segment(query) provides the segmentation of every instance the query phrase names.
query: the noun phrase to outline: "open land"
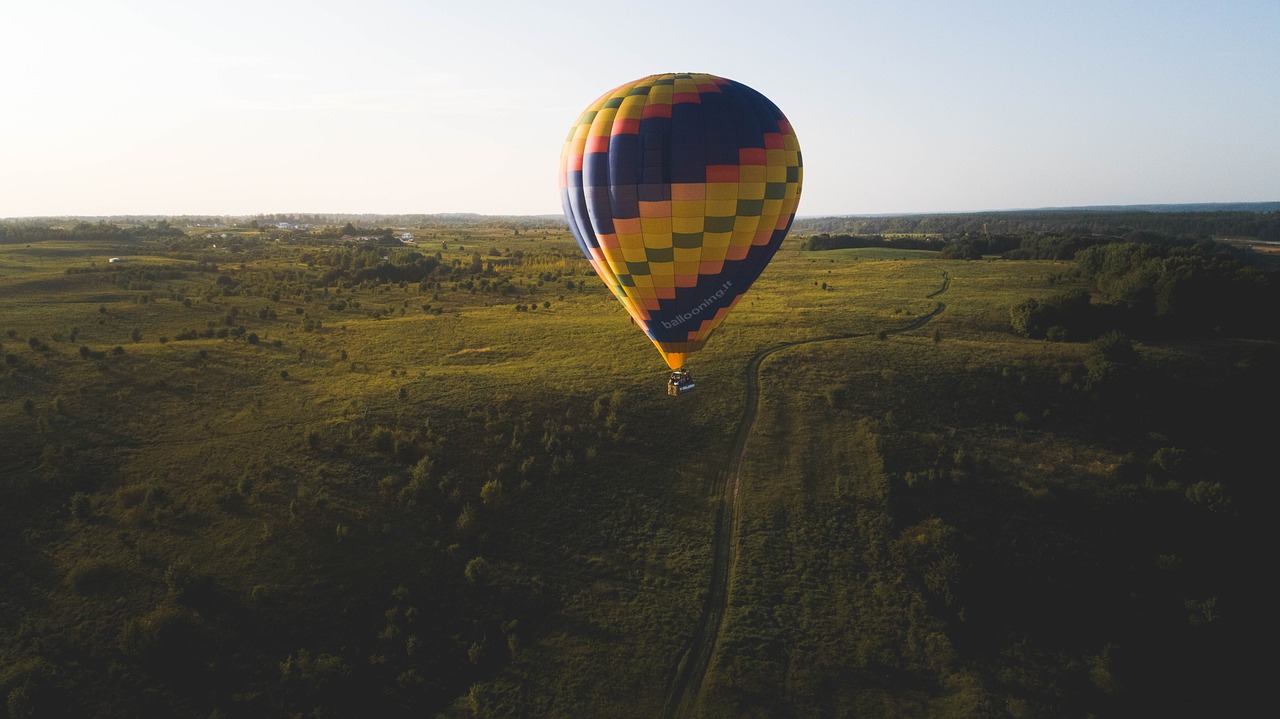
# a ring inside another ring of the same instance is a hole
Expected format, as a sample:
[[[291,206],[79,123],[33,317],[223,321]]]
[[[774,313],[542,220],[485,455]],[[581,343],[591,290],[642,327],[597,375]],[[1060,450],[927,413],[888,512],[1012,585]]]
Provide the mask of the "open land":
[[[555,221],[471,221],[326,233],[300,228],[90,224],[8,237],[0,246],[0,687],[6,716],[885,717],[1205,716],[1245,706],[1256,687],[1261,508],[1268,497],[1268,413],[1279,398],[1273,274],[1226,255],[1190,260],[1165,246],[1159,265],[1184,273],[1148,325],[1126,304],[1123,338],[1063,322],[1037,331],[1037,312],[1077,289],[1114,316],[1124,297],[1117,278],[1071,257],[1009,259],[988,250],[969,260],[905,241],[788,243],[691,366],[699,390],[667,398],[663,363]],[[1193,313],[1194,287],[1242,287],[1234,304]],[[1138,249],[1124,256],[1137,266],[1160,253]]]

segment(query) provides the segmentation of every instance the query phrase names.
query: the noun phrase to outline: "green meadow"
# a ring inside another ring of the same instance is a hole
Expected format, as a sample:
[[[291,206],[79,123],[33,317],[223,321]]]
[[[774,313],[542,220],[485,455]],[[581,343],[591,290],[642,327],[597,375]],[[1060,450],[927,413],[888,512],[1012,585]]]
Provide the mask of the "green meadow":
[[[1,716],[344,717],[1090,717],[1222,715],[1247,704],[1256,663],[1248,647],[1261,619],[1255,581],[1263,500],[1269,497],[1266,411],[1278,400],[1273,304],[1235,304],[1203,332],[1147,333],[1130,321],[1121,341],[1057,328],[1048,339],[1014,331],[1014,308],[1052,306],[1063,293],[1081,289],[1099,306],[1112,290],[1069,260],[946,259],[938,252],[887,247],[806,251],[790,240],[705,348],[689,361],[699,389],[679,399],[665,396],[665,363],[600,282],[562,228],[493,222],[415,227],[416,246],[244,227],[118,232],[89,226],[10,237],[0,244],[0,680]],[[687,702],[674,696],[709,600],[724,601]],[[724,583],[714,577],[716,536],[728,544]],[[728,525],[717,523],[729,484],[735,501]],[[741,446],[737,482],[725,481]]]

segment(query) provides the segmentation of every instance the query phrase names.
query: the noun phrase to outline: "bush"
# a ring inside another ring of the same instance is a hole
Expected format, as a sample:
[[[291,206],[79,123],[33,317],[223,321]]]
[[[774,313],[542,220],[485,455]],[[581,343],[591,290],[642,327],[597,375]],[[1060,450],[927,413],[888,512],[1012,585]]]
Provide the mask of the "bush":
[[[1133,376],[1138,366],[1138,355],[1129,338],[1121,332],[1111,332],[1090,343],[1090,350],[1084,361],[1086,372],[1086,387],[1093,388],[1108,385],[1122,385]]]
[[[71,496],[70,507],[71,513],[74,518],[80,520],[84,520],[90,517],[92,513],[92,503],[91,498],[87,493],[81,492],[77,492]]]
[[[1185,493],[1187,500],[1193,504],[1215,512],[1225,511],[1230,508],[1231,502],[1224,486],[1217,482],[1199,481],[1189,487]]]
[[[497,507],[503,505],[504,496],[502,482],[496,479],[489,479],[483,486],[480,493],[481,499],[485,505]]]
[[[477,513],[472,504],[465,504],[455,522],[455,527],[461,536],[468,536],[474,533],[477,529],[478,520]]]
[[[1037,339],[1061,339],[1074,338],[1085,339],[1094,335],[1094,317],[1089,294],[1083,290],[1074,290],[1053,296],[1043,301],[1031,297],[1010,309],[1010,320],[1013,331],[1022,336]]]
[[[127,622],[118,639],[118,646],[125,655],[136,658],[151,670],[171,675],[176,672],[194,672],[202,668],[207,647],[207,632],[198,615],[191,611],[180,607],[166,604],[157,607],[139,619]]]
[[[120,574],[118,567],[105,560],[97,559],[90,559],[79,562],[70,568],[64,576],[64,584],[72,591],[78,594],[88,594],[100,591],[109,586]]]
[[[464,570],[464,574],[468,582],[479,585],[486,585],[491,577],[491,568],[489,563],[483,556],[477,556],[469,560]]]
[[[176,598],[180,598],[198,584],[200,576],[194,565],[189,558],[182,558],[169,564],[164,573],[164,581],[171,595]]]
[[[395,436],[389,429],[380,426],[374,429],[370,436],[370,442],[373,448],[377,452],[387,454],[392,452],[395,448]]]

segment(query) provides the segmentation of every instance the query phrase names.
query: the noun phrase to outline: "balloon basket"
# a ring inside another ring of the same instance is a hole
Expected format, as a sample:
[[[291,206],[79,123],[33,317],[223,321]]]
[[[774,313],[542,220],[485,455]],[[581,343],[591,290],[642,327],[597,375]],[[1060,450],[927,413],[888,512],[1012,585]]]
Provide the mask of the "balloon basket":
[[[673,371],[670,376],[667,383],[667,394],[672,397],[688,393],[695,388],[695,383],[690,373],[685,369]]]

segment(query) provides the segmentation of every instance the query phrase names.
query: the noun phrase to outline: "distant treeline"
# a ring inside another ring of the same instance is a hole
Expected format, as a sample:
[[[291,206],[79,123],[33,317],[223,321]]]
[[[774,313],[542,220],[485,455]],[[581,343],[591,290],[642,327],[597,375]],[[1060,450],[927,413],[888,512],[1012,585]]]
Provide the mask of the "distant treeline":
[[[60,227],[44,222],[0,222],[0,244],[16,244],[57,240],[107,240],[125,243],[160,239],[185,237],[185,233],[166,220],[159,220],[154,223],[130,227],[124,227],[103,221],[97,222],[79,222],[69,227]]]
[[[812,251],[857,248],[877,248],[936,251],[947,259],[979,259],[985,256],[999,256],[1005,259],[1032,260],[1068,260],[1085,247],[1121,240],[1102,236],[1015,234],[966,234],[953,238],[937,236],[901,236],[824,234],[801,239],[801,249]],[[1170,244],[1188,244],[1192,241],[1166,237],[1149,233],[1135,232],[1124,238],[1133,241],[1160,242]]]
[[[909,234],[953,238],[965,235],[1021,234],[1026,233],[1121,237],[1133,231],[1150,231],[1172,236],[1253,238],[1264,241],[1280,241],[1280,203],[1237,203],[1216,205],[1172,205],[960,213],[799,218],[792,225],[792,233],[864,236]],[[291,229],[335,228],[350,225],[360,228],[406,227],[429,228],[502,228],[518,230],[565,229],[565,220],[557,215],[487,215],[467,213],[409,214],[274,213],[249,216],[150,216],[53,217],[0,221],[0,243],[35,241],[52,237],[83,236],[98,238],[113,228],[132,234],[185,227],[272,228],[282,224]]]
[[[1213,244],[1218,252],[1230,253],[1236,251],[1205,239],[1186,236],[1171,236],[1147,230],[1133,230],[1121,236],[1025,233],[1021,234],[963,234],[957,237],[921,236],[905,236],[822,234],[802,239],[800,243],[801,249],[812,251],[855,248],[880,248],[937,251],[945,259],[977,259],[994,256],[1009,260],[1071,260],[1084,249],[1100,245],[1126,243],[1187,248],[1202,244]]]
[[[76,217],[46,217],[13,219],[0,222],[0,228],[26,227],[27,228],[65,226],[70,223],[87,226],[108,225],[154,225],[161,222],[177,227],[268,228],[283,224],[293,228],[318,228],[353,224],[358,227],[471,228],[497,228],[526,230],[541,229],[566,229],[565,221],[560,215],[486,215],[471,213],[402,214],[359,213],[271,213],[245,216],[224,216],[182,215],[178,216],[134,215]]]
[[[1065,235],[1097,235],[1120,237],[1134,231],[1149,231],[1172,236],[1253,238],[1264,241],[1280,241],[1280,211],[1230,211],[1156,212],[1133,210],[1054,210],[981,213],[856,217],[801,218],[793,222],[792,233],[856,235],[916,234],[949,237],[996,234],[1045,233]]]

